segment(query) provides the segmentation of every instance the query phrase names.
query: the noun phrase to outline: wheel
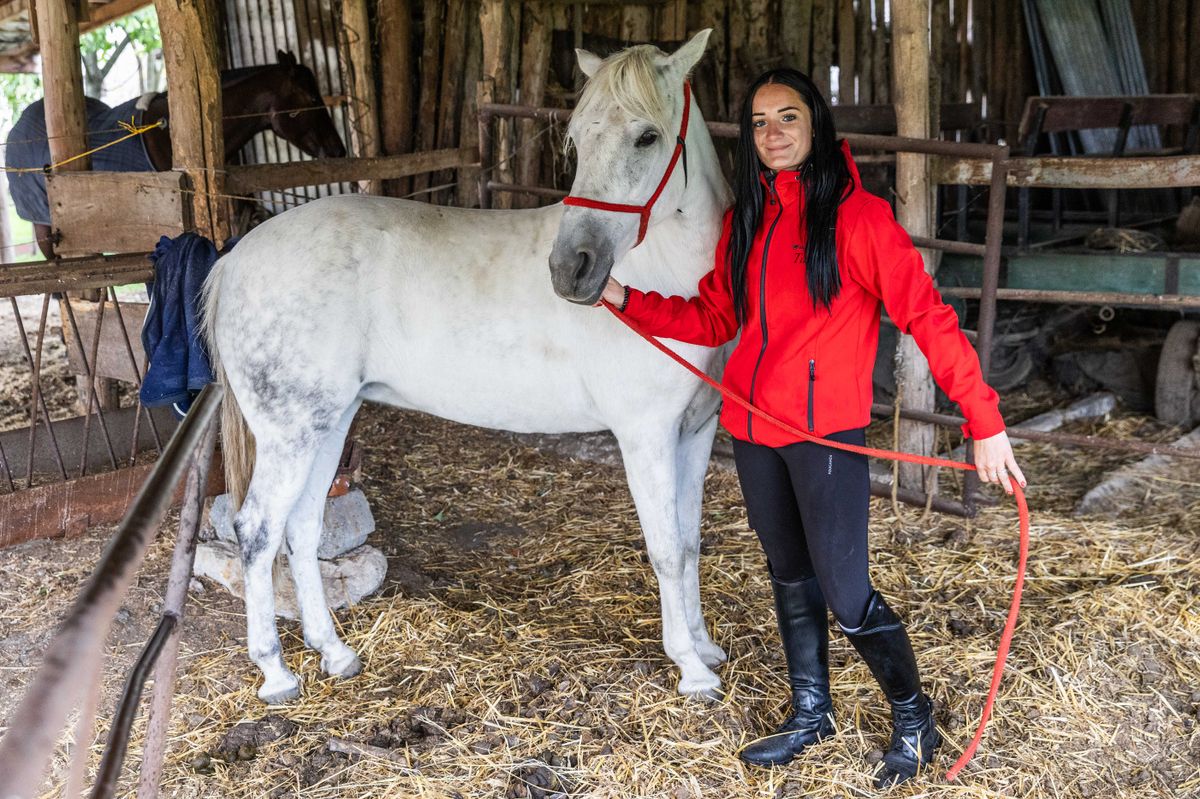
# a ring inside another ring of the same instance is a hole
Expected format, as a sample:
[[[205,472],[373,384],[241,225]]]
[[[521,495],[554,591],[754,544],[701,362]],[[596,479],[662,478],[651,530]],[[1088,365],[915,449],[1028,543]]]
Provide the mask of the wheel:
[[[1155,415],[1162,421],[1172,425],[1189,426],[1198,420],[1200,405],[1197,388],[1197,345],[1200,338],[1200,321],[1185,320],[1177,322],[1170,328],[1163,346],[1157,369],[1155,399]]]

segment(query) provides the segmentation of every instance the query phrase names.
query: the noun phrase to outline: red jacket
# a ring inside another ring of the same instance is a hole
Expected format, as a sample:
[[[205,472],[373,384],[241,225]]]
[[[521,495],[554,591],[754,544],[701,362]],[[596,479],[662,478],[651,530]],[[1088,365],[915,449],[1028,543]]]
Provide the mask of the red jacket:
[[[921,257],[883,199],[864,191],[847,146],[843,145],[854,188],[837,212],[836,251],[841,287],[830,308],[812,306],[804,265],[803,189],[797,171],[778,172],[771,187],[765,180],[764,218],[749,253],[747,275],[748,318],[724,371],[723,384],[761,409],[798,428],[819,436],[869,425],[872,400],[872,372],[877,350],[881,303],[901,331],[912,335],[929,361],[935,381],[962,410],[967,422],[963,434],[981,440],[1005,430],[996,392],[983,381],[976,353],[960,330],[957,315],[941,298],[923,267]],[[731,213],[726,213],[713,269],[699,281],[698,296],[690,299],[631,289],[625,313],[654,335],[706,346],[719,346],[738,333],[727,263]],[[721,411],[721,422],[735,438],[772,446],[792,444],[798,439],[727,401]]]

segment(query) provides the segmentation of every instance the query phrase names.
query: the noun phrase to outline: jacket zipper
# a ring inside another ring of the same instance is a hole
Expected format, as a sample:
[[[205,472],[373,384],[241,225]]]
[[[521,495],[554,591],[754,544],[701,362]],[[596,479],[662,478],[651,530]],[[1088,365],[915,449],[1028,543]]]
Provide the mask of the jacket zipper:
[[[808,430],[810,433],[814,432],[814,398],[815,376],[815,359],[810,359],[809,364],[808,398],[807,415]]]
[[[764,242],[760,278],[760,303],[759,307],[762,338],[762,345],[752,375],[748,400],[752,405],[754,401],[756,379],[758,371],[764,356],[768,341],[768,335],[766,311],[766,274],[769,248],[774,229],[783,212],[782,205],[779,201],[774,182],[776,176],[772,175],[768,182],[771,195],[771,205],[777,205],[779,209],[769,228]],[[753,414],[747,411],[747,431],[750,442],[754,444],[753,429]]]

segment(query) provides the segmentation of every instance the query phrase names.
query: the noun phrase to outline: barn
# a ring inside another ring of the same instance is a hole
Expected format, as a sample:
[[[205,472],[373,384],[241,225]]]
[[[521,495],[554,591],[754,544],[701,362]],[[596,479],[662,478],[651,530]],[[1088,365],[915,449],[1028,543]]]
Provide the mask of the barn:
[[[637,336],[636,308],[592,307],[610,274],[634,287],[694,296],[703,286],[748,147],[753,81],[767,69],[796,68],[827,102],[830,121],[865,190],[883,199],[937,287],[952,336],[998,395],[1008,442],[1028,484],[1017,501],[973,471],[987,436],[922,343],[923,321],[887,295],[873,305],[861,391],[866,446],[924,457],[924,464],[874,455],[868,465],[870,582],[904,620],[942,743],[932,762],[892,795],[950,797],[1200,796],[1200,524],[1200,12],[1196,0],[225,0],[6,0],[0,10],[0,113],[5,137],[0,207],[0,467],[0,795],[255,797],[836,797],[870,795],[892,761],[893,716],[851,625],[828,636],[832,731],[785,765],[759,768],[738,757],[790,715],[787,612],[744,498],[753,489],[737,453],[757,423],[788,431],[788,403],[729,422],[744,396],[716,393],[668,357],[735,387],[735,347]],[[610,66],[645,44],[663,108],[624,96]],[[787,363],[817,438],[843,430],[813,424],[816,359]],[[849,388],[822,406],[838,414],[855,401]],[[625,149],[611,121],[638,125]],[[756,376],[768,347],[764,310]]]

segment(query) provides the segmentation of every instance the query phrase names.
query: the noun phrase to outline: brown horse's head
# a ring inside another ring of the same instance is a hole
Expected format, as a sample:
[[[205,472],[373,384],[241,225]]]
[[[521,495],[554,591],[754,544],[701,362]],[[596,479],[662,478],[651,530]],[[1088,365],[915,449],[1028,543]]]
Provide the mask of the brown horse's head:
[[[315,157],[344,157],[347,151],[334,125],[333,120],[320,92],[315,75],[307,66],[300,64],[292,53],[279,50],[277,54],[282,79],[275,89],[271,109],[271,128],[277,135],[295,145],[308,155]]]

